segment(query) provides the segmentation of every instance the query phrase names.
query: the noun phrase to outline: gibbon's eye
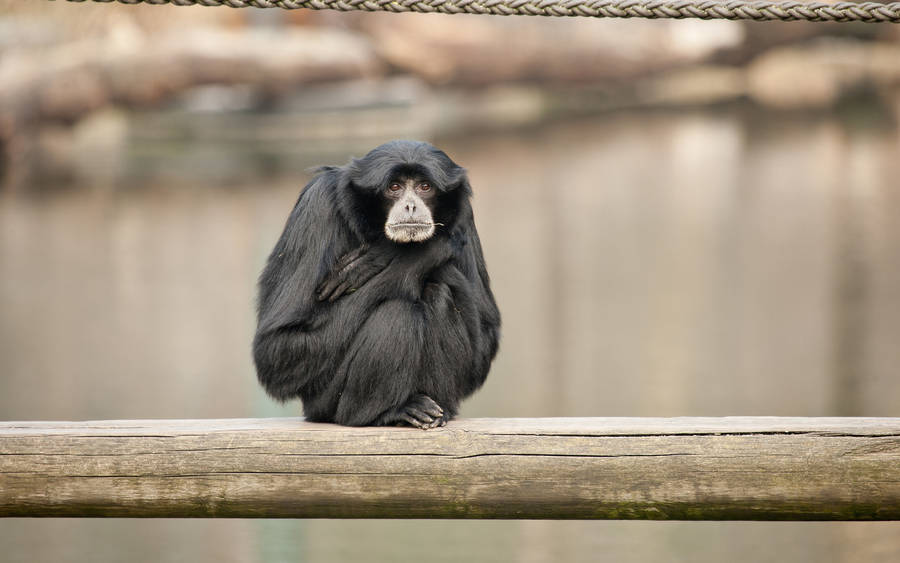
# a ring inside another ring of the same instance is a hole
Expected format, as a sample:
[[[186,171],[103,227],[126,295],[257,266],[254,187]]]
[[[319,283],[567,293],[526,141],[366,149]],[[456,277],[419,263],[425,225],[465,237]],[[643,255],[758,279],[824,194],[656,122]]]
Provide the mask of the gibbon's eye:
[[[422,183],[419,187],[420,191],[426,192],[430,190],[431,188],[430,184],[426,183]]]
[[[398,183],[394,183],[389,186],[389,190],[393,192],[396,192],[402,189],[402,186]]]

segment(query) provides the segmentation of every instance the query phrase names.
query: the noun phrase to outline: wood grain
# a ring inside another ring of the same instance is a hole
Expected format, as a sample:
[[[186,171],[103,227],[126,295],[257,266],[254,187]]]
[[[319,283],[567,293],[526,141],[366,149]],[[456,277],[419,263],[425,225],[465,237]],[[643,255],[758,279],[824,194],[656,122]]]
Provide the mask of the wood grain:
[[[306,422],[299,418],[259,419],[0,423],[0,516],[400,518],[656,519],[715,520],[900,520],[900,418],[807,418],[731,417],[727,418],[608,418],[474,419],[455,421],[444,428],[425,431],[405,428],[350,428]]]

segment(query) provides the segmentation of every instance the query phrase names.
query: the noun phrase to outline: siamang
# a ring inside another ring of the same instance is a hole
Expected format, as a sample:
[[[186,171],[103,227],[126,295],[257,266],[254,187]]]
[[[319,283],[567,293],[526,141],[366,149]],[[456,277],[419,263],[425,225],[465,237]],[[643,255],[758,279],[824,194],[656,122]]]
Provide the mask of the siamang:
[[[438,149],[424,142],[392,141],[341,167],[323,166],[300,195],[259,279],[258,326],[252,348],[259,380],[270,396],[282,401],[300,397],[307,420],[354,426],[407,425],[425,429],[443,426],[457,414],[460,401],[482,386],[498,347],[500,322],[470,204],[471,189],[465,170]]]

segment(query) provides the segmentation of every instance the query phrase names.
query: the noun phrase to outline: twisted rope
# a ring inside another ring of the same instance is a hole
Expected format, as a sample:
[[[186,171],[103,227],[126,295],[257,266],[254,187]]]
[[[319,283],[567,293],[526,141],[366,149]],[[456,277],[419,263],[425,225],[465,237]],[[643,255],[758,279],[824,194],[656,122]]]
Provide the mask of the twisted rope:
[[[900,1],[886,4],[871,2],[840,2],[829,4],[819,2],[720,0],[94,0],[100,2],[120,2],[126,4],[162,4],[243,7],[353,11],[422,12],[426,13],[512,15],[611,18],[689,18],[767,21],[776,20],[786,21],[881,22],[900,23]],[[81,3],[86,0],[68,0]]]

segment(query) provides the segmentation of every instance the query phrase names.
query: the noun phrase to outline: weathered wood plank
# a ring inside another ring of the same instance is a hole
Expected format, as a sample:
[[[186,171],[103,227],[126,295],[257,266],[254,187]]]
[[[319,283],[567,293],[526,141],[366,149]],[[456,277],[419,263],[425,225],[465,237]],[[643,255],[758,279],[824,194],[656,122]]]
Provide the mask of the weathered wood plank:
[[[267,419],[0,423],[0,516],[211,517],[438,518],[484,518],[756,520],[900,520],[900,418],[656,418],[471,419],[451,422],[446,428],[425,431],[402,428],[350,428],[310,423],[295,418]]]

